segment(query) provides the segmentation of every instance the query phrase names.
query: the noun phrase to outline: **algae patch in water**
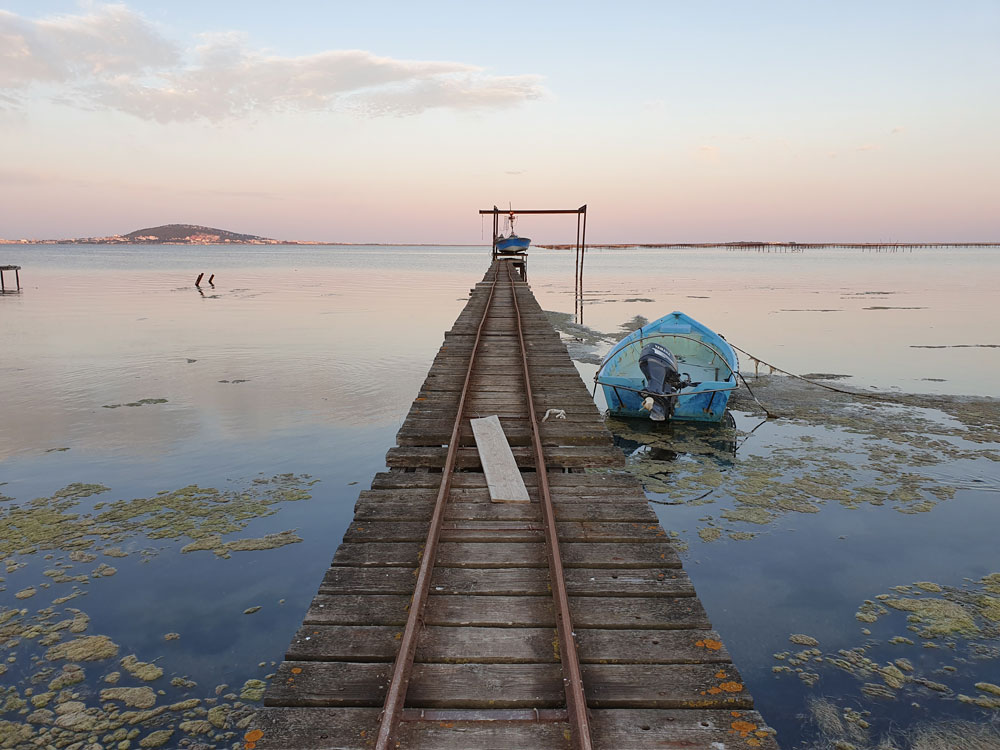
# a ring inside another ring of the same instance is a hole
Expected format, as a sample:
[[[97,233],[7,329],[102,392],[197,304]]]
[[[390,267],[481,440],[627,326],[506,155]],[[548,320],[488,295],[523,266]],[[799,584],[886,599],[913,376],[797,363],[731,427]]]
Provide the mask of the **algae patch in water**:
[[[246,538],[223,542],[221,536],[216,534],[197,540],[181,548],[181,553],[186,553],[204,550],[211,550],[218,556],[228,558],[233,551],[258,551],[274,549],[291,544],[302,542],[303,539],[290,530],[276,533],[257,538]]]
[[[79,638],[54,646],[47,651],[45,655],[47,659],[52,660],[66,659],[72,661],[100,661],[114,657],[118,652],[119,646],[106,636],[100,635],[92,635]]]
[[[634,420],[608,419],[608,425],[627,456],[629,470],[640,478],[651,501],[669,505],[719,503],[727,507],[718,514],[731,527],[721,527],[722,532],[742,532],[745,524],[767,525],[789,513],[819,513],[824,504],[835,503],[846,509],[884,505],[904,514],[927,513],[962,489],[1000,489],[963,479],[951,479],[940,469],[960,461],[1000,461],[1000,399],[890,394],[869,398],[818,390],[815,386],[786,377],[768,376],[750,381],[756,396],[780,417],[760,423],[760,433],[741,432],[732,425],[653,424]],[[760,413],[757,406],[743,388],[732,395],[731,407],[749,414]]]
[[[222,540],[222,533],[239,533],[252,519],[277,512],[280,503],[309,498],[310,477],[287,474],[275,477],[259,477],[243,489],[222,491],[191,486],[145,498],[96,503],[88,498],[111,492],[105,485],[73,483],[45,497],[19,503],[13,498],[0,509],[0,560],[6,560],[7,575],[23,576],[44,555],[46,569],[36,571],[42,582],[22,589],[25,605],[43,600],[35,612],[25,608],[0,608],[0,673],[10,685],[0,693],[0,747],[162,747],[188,743],[180,734],[197,735],[212,747],[231,747],[251,720],[254,708],[246,702],[258,700],[266,682],[250,678],[244,685],[243,698],[219,688],[213,698],[169,694],[198,688],[195,682],[180,676],[164,677],[169,657],[154,652],[149,660],[137,652],[121,657],[119,645],[107,635],[90,632],[91,619],[84,611],[63,605],[118,572],[100,559],[100,553],[116,558],[128,557],[136,538],[212,540],[211,550],[220,546],[229,551],[269,550],[301,540],[290,531],[246,539]],[[47,588],[58,585],[73,587],[66,595],[44,597]],[[162,642],[170,655],[178,647]],[[76,573],[74,566],[84,567],[85,573]]]
[[[897,594],[879,594],[860,605],[858,612],[866,622],[905,628],[919,636],[919,642],[904,636],[891,636],[883,642],[871,637],[861,645],[826,654],[814,649],[793,655],[788,652],[774,655],[777,660],[793,665],[807,659],[817,666],[821,682],[836,669],[858,679],[860,694],[865,698],[885,702],[903,698],[923,704],[931,700],[952,701],[991,712],[1000,709],[1000,686],[987,680],[972,681],[966,673],[981,674],[984,669],[996,674],[1000,667],[1000,617],[994,618],[992,606],[1000,600],[991,595],[1000,580],[1000,574],[992,573],[978,580],[955,586],[926,581],[891,588]],[[783,664],[772,668],[777,675],[792,671]],[[792,642],[807,644],[806,640],[798,635],[791,635]],[[979,692],[978,696],[965,694],[972,687]],[[910,657],[900,655],[900,650],[909,650]],[[877,717],[888,710],[875,708]]]
[[[146,498],[123,499],[94,504],[92,512],[78,512],[80,499],[110,491],[105,485],[74,483],[47,497],[37,498],[21,505],[5,505],[0,511],[0,560],[37,551],[61,550],[77,556],[75,562],[95,559],[88,549],[97,548],[112,557],[125,556],[120,543],[140,535],[153,540],[180,540],[186,537],[194,543],[213,544],[199,548],[221,549],[224,557],[229,551],[266,550],[301,541],[291,530],[254,539],[222,541],[221,536],[240,532],[254,519],[275,514],[279,504],[311,498],[308,488],[316,481],[305,475],[284,474],[268,478],[258,477],[246,489],[224,491],[192,485]],[[114,575],[115,567],[102,563],[90,575],[95,577]],[[85,582],[87,577],[73,577],[57,571],[53,580]]]

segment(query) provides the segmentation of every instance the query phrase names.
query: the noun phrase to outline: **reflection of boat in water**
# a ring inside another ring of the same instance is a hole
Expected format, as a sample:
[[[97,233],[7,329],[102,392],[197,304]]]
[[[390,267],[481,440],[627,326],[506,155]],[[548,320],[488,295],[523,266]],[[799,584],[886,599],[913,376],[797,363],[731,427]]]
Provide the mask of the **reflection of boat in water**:
[[[681,312],[673,312],[631,333],[620,341],[605,358],[595,377],[595,382],[602,385],[610,414],[628,417],[648,417],[655,421],[673,420],[718,422],[722,419],[730,394],[737,386],[738,361],[734,351],[724,338]]]
[[[525,252],[528,248],[530,244],[530,238],[517,236],[514,231],[515,214],[512,211],[506,219],[508,233],[505,237],[502,233],[496,237],[494,241],[494,245],[496,252],[503,254],[512,254]]]
[[[675,461],[683,455],[712,454],[720,468],[731,467],[731,461],[724,456],[736,456],[738,431],[735,419],[730,412],[726,411],[719,425],[713,423],[679,422],[658,425],[627,419],[609,419],[605,425],[612,432],[613,442],[628,458],[640,458],[667,463]],[[683,446],[683,450],[678,451],[678,445]]]

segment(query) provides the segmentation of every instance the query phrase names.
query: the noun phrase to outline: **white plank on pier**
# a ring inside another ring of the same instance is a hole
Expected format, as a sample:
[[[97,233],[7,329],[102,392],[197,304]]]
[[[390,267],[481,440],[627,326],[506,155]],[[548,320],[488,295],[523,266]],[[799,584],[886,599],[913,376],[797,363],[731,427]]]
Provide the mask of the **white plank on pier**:
[[[498,416],[494,415],[484,418],[470,419],[471,424],[492,502],[499,503],[529,503],[530,501],[525,485],[509,445]]]

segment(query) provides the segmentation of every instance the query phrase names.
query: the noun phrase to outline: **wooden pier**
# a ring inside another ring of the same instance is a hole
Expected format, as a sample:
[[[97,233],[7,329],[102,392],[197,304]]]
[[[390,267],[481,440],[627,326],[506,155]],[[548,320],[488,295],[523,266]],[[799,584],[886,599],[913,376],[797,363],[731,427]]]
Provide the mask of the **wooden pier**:
[[[717,750],[778,747],[740,677],[636,479],[627,472],[591,396],[527,284],[501,259],[494,262],[449,332],[387,458],[388,467],[359,498],[353,520],[265,696],[264,706],[246,735],[247,745],[263,750],[385,748],[451,750],[539,748],[544,750],[674,748]],[[498,414],[532,503],[492,502],[469,419]]]

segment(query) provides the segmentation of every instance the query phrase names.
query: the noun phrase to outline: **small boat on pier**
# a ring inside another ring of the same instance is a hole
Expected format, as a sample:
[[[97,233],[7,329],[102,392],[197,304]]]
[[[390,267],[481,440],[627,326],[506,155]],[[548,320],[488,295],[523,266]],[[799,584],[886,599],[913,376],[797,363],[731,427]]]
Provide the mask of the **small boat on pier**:
[[[507,255],[526,252],[531,242],[530,238],[525,237],[521,237],[515,234],[514,229],[515,215],[513,210],[506,219],[508,235],[499,234],[495,237],[494,244],[496,253]]]
[[[731,391],[737,388],[738,359],[735,352],[723,337],[681,312],[674,312],[634,331],[620,341],[604,359],[594,381],[602,386],[610,414],[625,417],[647,417],[655,421],[667,420],[717,422],[722,420]]]

